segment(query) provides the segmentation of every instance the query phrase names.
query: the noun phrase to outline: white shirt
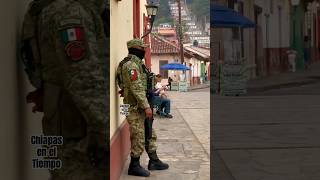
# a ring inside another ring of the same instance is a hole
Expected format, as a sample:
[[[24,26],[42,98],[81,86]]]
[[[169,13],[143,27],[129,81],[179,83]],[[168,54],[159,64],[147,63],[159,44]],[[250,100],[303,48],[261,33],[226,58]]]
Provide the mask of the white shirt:
[[[157,82],[157,84],[155,86],[156,89],[158,89],[162,88],[162,86],[161,82]]]

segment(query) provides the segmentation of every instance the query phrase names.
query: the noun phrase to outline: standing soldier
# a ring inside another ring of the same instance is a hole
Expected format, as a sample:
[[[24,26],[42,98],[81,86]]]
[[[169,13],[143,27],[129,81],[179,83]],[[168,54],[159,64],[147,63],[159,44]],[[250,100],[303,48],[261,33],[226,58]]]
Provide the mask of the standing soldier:
[[[103,21],[108,4],[107,0],[34,0],[30,5],[25,17],[23,27],[23,39],[22,56],[31,84],[38,89],[27,96],[27,100],[36,104],[33,111],[44,112],[43,122],[43,134],[49,136],[63,136],[63,145],[58,147],[58,157],[62,162],[62,169],[50,170],[51,180],[86,180],[90,179],[105,180],[109,178],[109,155],[108,134],[109,130],[108,109],[108,93],[109,89],[108,76],[108,44],[107,39],[108,33],[104,31]]]
[[[131,160],[128,171],[129,175],[149,177],[150,173],[142,167],[140,165],[140,159],[145,147],[149,157],[150,158],[148,166],[148,170],[161,170],[168,169],[169,165],[159,160],[156,151],[156,136],[153,128],[149,139],[144,136],[148,133],[147,125],[145,130],[145,123],[150,125],[149,121],[152,121],[153,116],[152,109],[151,109],[146,96],[147,90],[148,76],[149,78],[148,70],[143,63],[142,59],[144,58],[145,54],[144,48],[146,47],[140,39],[134,39],[127,42],[127,47],[130,54],[118,65],[117,73],[118,83],[121,89],[121,92],[124,97],[124,103],[130,105],[129,110],[129,115],[126,117],[130,127],[131,149]],[[152,84],[150,88],[153,88]]]

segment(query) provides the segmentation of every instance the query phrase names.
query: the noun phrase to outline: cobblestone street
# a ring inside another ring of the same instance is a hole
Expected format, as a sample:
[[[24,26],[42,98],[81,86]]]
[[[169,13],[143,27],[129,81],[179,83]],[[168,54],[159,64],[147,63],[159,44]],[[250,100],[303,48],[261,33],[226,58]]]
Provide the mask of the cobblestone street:
[[[257,91],[242,97],[230,97],[214,96],[213,109],[213,118],[211,140],[213,147],[214,180],[223,180],[320,180],[320,143],[318,139],[320,135],[320,81],[315,79],[309,83],[309,77],[319,77],[320,70],[319,65],[306,72],[300,72],[293,74],[278,75],[278,77],[256,80],[256,84],[250,84],[251,87],[255,86]],[[290,84],[290,88],[282,85]],[[309,73],[314,72],[312,76]],[[263,87],[265,84],[267,88]]]
[[[172,119],[158,118],[158,116],[154,122],[154,127],[158,137],[158,154],[161,159],[169,164],[170,168],[164,171],[152,171],[150,177],[146,178],[136,177],[127,175],[127,171],[129,163],[129,156],[122,173],[121,180],[141,179],[156,180],[154,179],[179,180],[210,180],[210,164],[209,157],[210,151],[209,138],[210,132],[209,125],[210,121],[209,88],[200,91],[182,92],[169,92],[169,97],[172,102],[172,115],[174,116]],[[141,163],[143,167],[147,167],[148,159],[147,155],[145,152],[142,157],[142,162]]]

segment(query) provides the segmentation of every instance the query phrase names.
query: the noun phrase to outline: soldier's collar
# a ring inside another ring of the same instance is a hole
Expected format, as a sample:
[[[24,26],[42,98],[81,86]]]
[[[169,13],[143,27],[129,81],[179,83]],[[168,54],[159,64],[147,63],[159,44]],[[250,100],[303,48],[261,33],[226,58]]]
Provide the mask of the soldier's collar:
[[[130,54],[129,52],[128,56],[132,57],[130,58],[134,57],[135,60],[139,60],[139,62],[142,62],[142,60],[137,56],[133,54]]]

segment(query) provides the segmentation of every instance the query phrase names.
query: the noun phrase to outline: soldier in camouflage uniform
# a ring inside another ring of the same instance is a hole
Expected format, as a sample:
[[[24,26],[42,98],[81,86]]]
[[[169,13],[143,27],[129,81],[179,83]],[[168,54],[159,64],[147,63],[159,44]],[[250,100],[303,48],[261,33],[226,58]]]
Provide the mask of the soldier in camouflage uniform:
[[[122,91],[124,98],[124,103],[130,105],[129,110],[129,115],[127,116],[127,120],[129,124],[130,129],[131,145],[131,162],[129,166],[128,175],[143,176],[147,177],[151,174],[146,170],[140,166],[139,159],[145,148],[150,158],[148,166],[148,170],[161,170],[168,169],[168,164],[161,162],[157,156],[156,149],[157,149],[156,142],[156,135],[154,129],[152,129],[152,137],[147,144],[149,144],[145,147],[145,130],[144,123],[145,119],[152,119],[152,111],[149,104],[146,96],[147,88],[147,71],[145,66],[142,60],[145,54],[145,46],[140,39],[134,39],[127,42],[127,47],[129,51],[129,55],[121,62],[117,70],[117,76],[120,77],[121,81],[122,82],[118,83]]]
[[[43,126],[43,135],[63,136],[63,145],[58,147],[58,157],[62,162],[62,169],[50,171],[52,180],[105,180],[109,178],[109,121],[108,117],[109,91],[108,43],[108,35],[105,31],[101,15],[109,4],[106,0],[36,0],[31,3],[25,18],[23,33],[23,52],[27,67],[27,71],[30,81],[44,97],[38,97],[34,100],[28,100],[36,103],[36,111],[44,111]]]

